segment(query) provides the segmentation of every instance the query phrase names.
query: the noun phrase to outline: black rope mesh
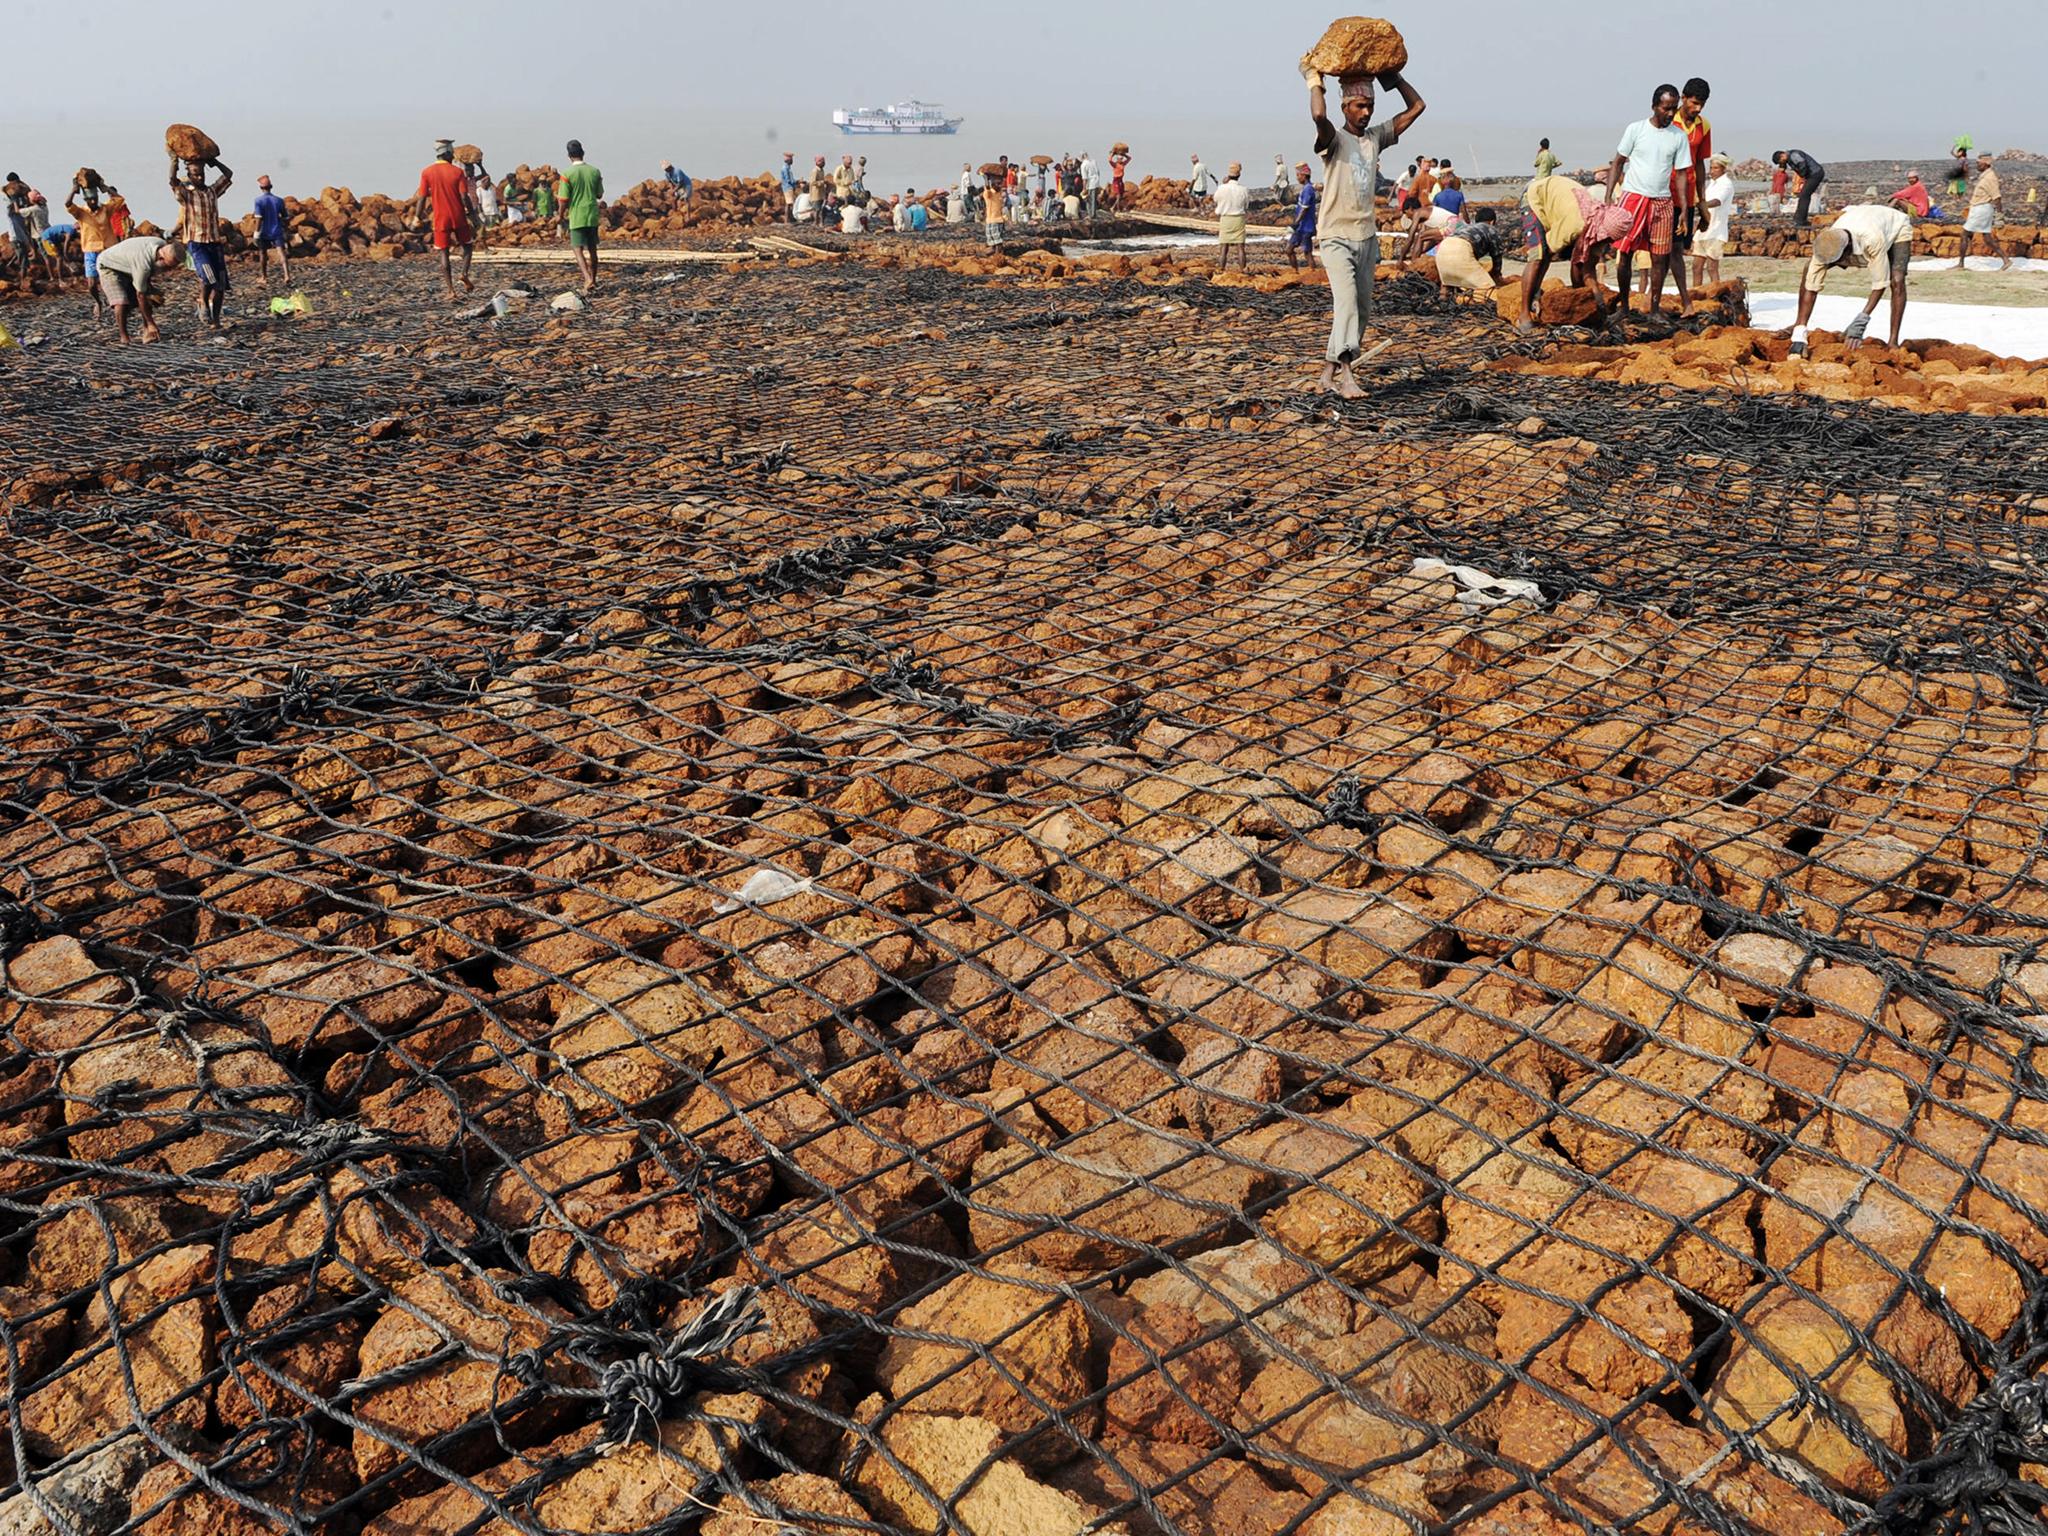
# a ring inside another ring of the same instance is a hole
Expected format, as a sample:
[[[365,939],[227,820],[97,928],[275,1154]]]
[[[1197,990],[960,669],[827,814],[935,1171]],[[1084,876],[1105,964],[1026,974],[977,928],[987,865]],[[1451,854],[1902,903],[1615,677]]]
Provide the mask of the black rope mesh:
[[[1419,284],[1387,284],[1369,402],[1342,409],[1306,391],[1326,321],[1320,293],[1127,280],[1054,286],[842,265],[627,273],[580,316],[447,317],[421,265],[307,268],[312,315],[196,341],[175,289],[161,348],[114,350],[74,305],[39,305],[0,377],[9,442],[0,597],[0,1326],[8,1528],[102,1533],[813,1532],[1136,1533],[2025,1532],[2042,1520],[2048,1097],[2035,1059],[2048,1016],[2041,580],[2048,463],[2037,423],[1647,390],[1479,371],[1522,341]]]

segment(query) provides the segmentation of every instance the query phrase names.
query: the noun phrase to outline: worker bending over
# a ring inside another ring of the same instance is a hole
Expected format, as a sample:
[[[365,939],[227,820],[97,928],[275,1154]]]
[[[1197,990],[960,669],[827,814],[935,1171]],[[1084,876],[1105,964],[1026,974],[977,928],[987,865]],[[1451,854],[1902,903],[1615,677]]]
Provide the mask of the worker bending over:
[[[1829,269],[1867,266],[1871,273],[1871,289],[1866,307],[1845,329],[1844,340],[1852,350],[1861,344],[1873,314],[1889,283],[1891,303],[1889,343],[1896,348],[1906,304],[1913,235],[1911,218],[1898,209],[1868,204],[1845,208],[1832,226],[1815,234],[1810,259],[1802,280],[1791,350],[1794,355],[1804,355],[1807,343],[1807,325]]]

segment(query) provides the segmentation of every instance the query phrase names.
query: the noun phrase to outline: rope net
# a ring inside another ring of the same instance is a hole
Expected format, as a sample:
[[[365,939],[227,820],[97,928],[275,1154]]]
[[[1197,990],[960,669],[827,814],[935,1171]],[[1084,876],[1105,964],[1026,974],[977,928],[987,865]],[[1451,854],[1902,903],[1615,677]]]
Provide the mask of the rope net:
[[[47,305],[45,351],[0,373],[12,448],[0,613],[0,1328],[9,1530],[466,1535],[476,1532],[1384,1533],[2022,1531],[2043,1495],[2048,1098],[2034,1059],[2048,1010],[2039,567],[2048,467],[2035,424],[1480,374],[1503,332],[1391,284],[1373,400],[1340,410],[1274,368],[1321,346],[1319,295],[1125,284],[1053,289],[843,266],[623,277],[578,317],[439,318],[418,271],[312,270],[313,319],[123,353]]]

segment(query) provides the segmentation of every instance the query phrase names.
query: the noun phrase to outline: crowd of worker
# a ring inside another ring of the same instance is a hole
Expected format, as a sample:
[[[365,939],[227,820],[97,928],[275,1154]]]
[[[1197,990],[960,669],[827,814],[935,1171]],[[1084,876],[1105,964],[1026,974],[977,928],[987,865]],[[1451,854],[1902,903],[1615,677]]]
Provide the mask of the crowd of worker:
[[[1719,281],[1737,198],[1729,157],[1713,148],[1708,82],[1697,77],[1653,91],[1649,114],[1623,130],[1610,165],[1588,177],[1570,177],[1544,138],[1514,219],[1472,204],[1452,161],[1419,154],[1390,182],[1391,258],[1432,273],[1443,293],[1499,287],[1507,258],[1523,258],[1518,328],[1531,328],[1552,264],[1565,260],[1573,287],[1591,287],[1596,325],[1611,319],[1599,275],[1612,260],[1621,296],[1640,291],[1654,312],[1670,280],[1682,314],[1692,312],[1695,292]],[[180,213],[169,234],[143,233],[118,189],[81,170],[63,206],[68,222],[53,222],[46,197],[11,171],[0,185],[19,279],[38,273],[60,289],[74,260],[98,315],[110,315],[123,342],[134,312],[146,341],[158,339],[153,293],[162,273],[188,266],[198,280],[197,310],[217,329],[231,284],[220,206],[234,175],[219,159],[181,161],[173,154],[168,185]],[[1326,388],[1352,396],[1381,252],[1381,160],[1424,113],[1424,102],[1402,74],[1341,80],[1339,121],[1329,117],[1324,76],[1305,66],[1321,181],[1313,164],[1275,155],[1270,193],[1288,228],[1284,251],[1291,268],[1318,259],[1330,275],[1333,315],[1323,377]],[[1128,207],[1130,149],[1118,142],[1100,166],[1091,153],[970,164],[942,194],[874,191],[865,155],[815,156],[806,174],[786,152],[775,174],[786,220],[847,232],[921,233],[933,223],[980,224],[990,245],[1019,225],[1075,223]],[[492,178],[477,149],[439,140],[409,210],[437,254],[447,298],[475,288],[470,270],[479,233],[498,223],[554,223],[563,231],[587,293],[597,291],[605,183],[576,140],[566,144],[567,171]],[[1917,172],[1891,195],[1844,208],[1813,239],[1792,340],[1803,351],[1814,301],[1830,269],[1868,267],[1872,297],[1848,336],[1858,345],[1881,297],[1889,290],[1894,342],[1904,310],[1914,222],[1943,216]],[[1252,192],[1237,161],[1220,176],[1190,155],[1188,200],[1215,218],[1221,266],[1244,265]],[[1954,144],[1947,195],[1968,200],[1960,267],[1982,238],[2007,269],[2012,267],[1996,226],[2005,199],[1991,155],[1979,157],[1972,180],[1969,139]],[[1813,154],[1797,148],[1774,151],[1767,210],[1791,212],[1795,227],[1808,227],[1827,202],[1828,170]],[[287,207],[263,176],[252,206],[261,279],[292,281]],[[665,160],[657,183],[680,208],[695,195],[689,174]],[[1372,121],[1380,86],[1399,93],[1401,110],[1384,124]]]
[[[1599,273],[1608,259],[1617,262],[1618,318],[1627,315],[1637,257],[1647,259],[1641,294],[1655,313],[1670,278],[1682,315],[1694,312],[1694,291],[1718,280],[1737,198],[1729,158],[1713,148],[1707,80],[1697,77],[1652,91],[1649,115],[1625,127],[1610,164],[1589,179],[1571,178],[1544,139],[1519,206],[1520,232],[1507,232],[1494,208],[1468,209],[1462,183],[1451,164],[1420,155],[1396,181],[1389,207],[1403,244],[1397,259],[1411,263],[1429,254],[1440,290],[1489,291],[1502,283],[1505,257],[1524,255],[1516,327],[1530,330],[1553,261],[1567,259],[1572,287],[1590,289],[1596,326],[1611,320]],[[1332,317],[1322,387],[1347,398],[1362,394],[1355,367],[1385,346],[1363,348],[1381,250],[1375,198],[1380,159],[1424,113],[1424,102],[1402,73],[1341,80],[1341,126],[1329,118],[1325,76],[1305,61],[1303,71],[1325,181],[1318,195],[1309,166],[1299,166],[1290,265],[1308,248],[1319,251],[1331,285]],[[1916,175],[1887,199],[1848,206],[1813,237],[1801,285],[1791,350],[1805,353],[1814,306],[1831,270],[1865,267],[1872,275],[1869,300],[1843,333],[1851,350],[1861,345],[1880,300],[1890,295],[1890,342],[1897,346],[1906,305],[1915,218],[1932,214],[1925,190]],[[1995,231],[2005,201],[1992,157],[1981,156],[1970,184],[1967,140],[1956,144],[1949,191],[1970,196],[1958,269],[1982,237],[2008,270],[2013,262]],[[1796,147],[1773,152],[1772,207],[1790,206],[1795,227],[1807,228],[1825,200],[1826,166]],[[1378,87],[1397,90],[1402,110],[1385,124],[1373,121]]]

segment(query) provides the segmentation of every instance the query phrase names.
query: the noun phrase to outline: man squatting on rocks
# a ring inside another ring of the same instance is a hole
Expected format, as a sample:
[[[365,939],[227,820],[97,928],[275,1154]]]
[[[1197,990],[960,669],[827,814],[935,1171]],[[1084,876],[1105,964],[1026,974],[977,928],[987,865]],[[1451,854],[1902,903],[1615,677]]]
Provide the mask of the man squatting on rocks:
[[[1375,212],[1379,157],[1384,148],[1397,142],[1426,109],[1423,99],[1399,72],[1389,81],[1402,97],[1403,110],[1387,124],[1371,125],[1375,102],[1374,81],[1366,76],[1341,81],[1342,128],[1332,124],[1327,114],[1323,76],[1311,65],[1303,71],[1316,133],[1316,151],[1324,166],[1324,189],[1319,236],[1321,258],[1329,275],[1334,317],[1320,385],[1344,398],[1355,399],[1364,395],[1352,371],[1371,312],[1378,247]]]
[[[1818,232],[1813,239],[1811,256],[1802,280],[1791,350],[1794,355],[1804,355],[1807,348],[1807,325],[1830,268],[1868,267],[1871,274],[1871,289],[1865,308],[1842,333],[1850,351],[1860,346],[1874,312],[1889,283],[1891,303],[1889,342],[1896,348],[1907,300],[1908,274],[1912,255],[1913,225],[1908,215],[1897,208],[1862,205],[1846,208],[1831,226]]]

